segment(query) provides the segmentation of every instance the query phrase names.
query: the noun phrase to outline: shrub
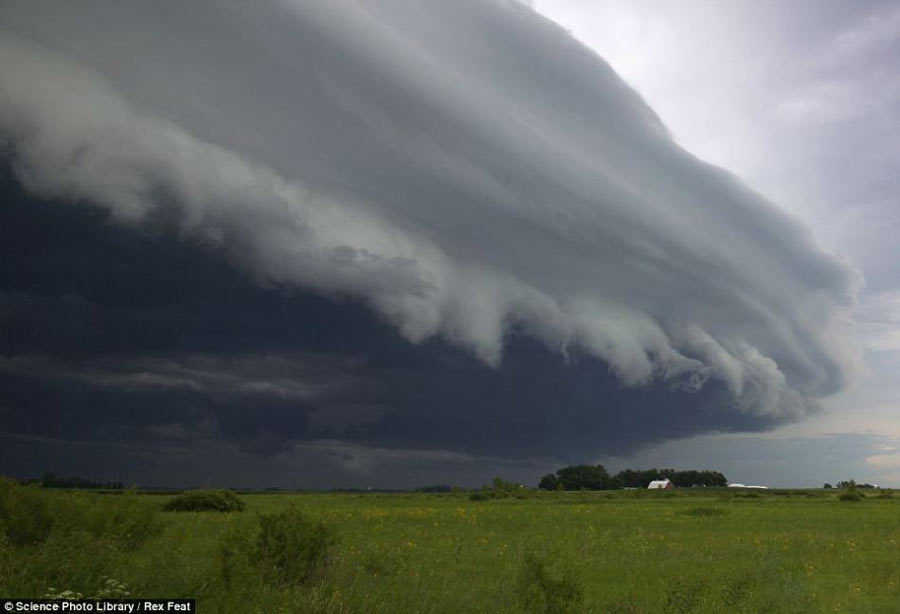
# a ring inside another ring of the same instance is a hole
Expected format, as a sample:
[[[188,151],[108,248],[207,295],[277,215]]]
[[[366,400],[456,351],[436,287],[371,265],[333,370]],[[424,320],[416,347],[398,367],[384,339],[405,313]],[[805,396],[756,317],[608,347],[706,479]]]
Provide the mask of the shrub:
[[[65,541],[74,533],[84,533],[90,540],[104,542],[105,546],[121,551],[135,549],[161,530],[162,524],[159,517],[160,506],[158,498],[139,495],[136,489],[130,489],[124,493],[112,495],[99,495],[95,493],[42,491],[53,514],[52,532],[49,538]]]
[[[583,590],[571,566],[555,555],[539,556],[533,553],[526,553],[518,580],[518,593],[524,612],[531,614],[562,614],[579,611],[583,600]]]
[[[227,490],[192,490],[183,493],[175,497],[166,504],[164,509],[168,511],[214,511],[223,512],[242,511],[246,505],[234,492]]]
[[[297,510],[289,509],[276,514],[263,515],[259,517],[260,530],[257,543],[256,555],[265,574],[277,584],[298,584],[305,583],[312,579],[316,572],[326,565],[331,547],[336,543],[336,539],[329,527],[320,521],[313,520]]]
[[[838,496],[839,501],[857,502],[861,501],[865,497],[857,491],[853,490],[849,490],[842,493]]]
[[[47,539],[52,529],[54,520],[44,493],[34,486],[20,486],[14,480],[0,476],[0,526],[9,542],[14,545],[20,545],[41,543]]]
[[[219,546],[219,557],[220,569],[223,581],[226,587],[230,588],[234,586],[245,588],[251,586],[257,581],[254,577],[257,571],[251,562],[251,558],[254,554],[254,535],[243,526],[231,525],[221,536]]]
[[[159,514],[158,502],[150,501],[140,497],[136,489],[132,488],[121,495],[106,498],[103,505],[95,504],[90,511],[87,520],[90,525],[90,529],[96,538],[105,537],[112,539],[124,549],[135,549],[162,529]]]
[[[103,575],[113,570],[122,560],[121,551],[112,539],[95,537],[91,532],[85,529],[57,523],[46,541],[29,557],[27,566],[19,576],[19,581],[31,586],[35,589],[50,587],[82,593],[87,596],[93,595],[95,581]]]
[[[470,494],[469,499],[475,501],[484,501],[494,499],[502,499],[511,497],[524,498],[525,492],[524,486],[517,483],[506,481],[499,477],[495,477],[491,484],[485,484],[479,491],[475,491]]]

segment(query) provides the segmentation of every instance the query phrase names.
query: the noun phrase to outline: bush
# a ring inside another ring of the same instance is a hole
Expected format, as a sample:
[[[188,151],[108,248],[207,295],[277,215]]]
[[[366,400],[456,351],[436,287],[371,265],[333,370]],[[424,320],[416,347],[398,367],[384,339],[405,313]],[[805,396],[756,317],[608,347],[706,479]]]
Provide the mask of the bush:
[[[131,550],[136,548],[163,528],[159,516],[160,507],[158,498],[139,495],[136,489],[130,489],[124,493],[112,495],[79,492],[52,492],[42,491],[53,514],[52,532],[49,537],[51,541],[55,538],[64,541],[76,533],[83,533],[92,540],[104,542],[105,546],[121,551]]]
[[[105,537],[114,540],[122,549],[135,549],[162,529],[157,501],[150,501],[139,496],[137,490],[132,488],[122,494],[106,498],[102,505],[95,503],[85,519],[89,529],[97,538]]]
[[[541,557],[533,553],[526,553],[518,580],[518,593],[524,612],[531,614],[562,614],[580,611],[583,599],[583,590],[570,565],[564,563],[558,556],[552,555]]]
[[[246,505],[234,492],[227,490],[193,490],[185,492],[169,501],[165,506],[165,511],[214,511],[223,512],[242,511]]]
[[[96,537],[89,531],[83,528],[73,528],[75,523],[64,525],[59,521],[54,526],[48,538],[28,556],[20,555],[19,560],[27,560],[27,565],[17,572],[15,578],[10,577],[10,582],[31,588],[25,590],[48,592],[53,587],[63,592],[68,591],[81,593],[89,597],[93,594],[95,584],[102,575],[111,573],[123,559],[121,551],[115,542],[109,539]]]
[[[258,580],[254,578],[257,571],[251,559],[254,555],[254,535],[243,526],[237,525],[231,525],[221,536],[219,546],[219,559],[221,575],[225,586],[230,589],[234,586],[245,589],[255,584]]]
[[[475,501],[485,501],[493,499],[502,499],[511,497],[524,498],[526,490],[524,486],[517,483],[506,481],[499,477],[495,477],[491,484],[486,484],[478,491],[472,492],[469,496],[470,500]]]
[[[260,531],[257,543],[256,556],[266,575],[274,582],[280,584],[300,584],[309,582],[319,570],[327,564],[329,551],[337,541],[332,531],[322,522],[313,520],[297,510],[290,509],[276,514],[262,515],[259,518]]]
[[[842,493],[838,496],[839,501],[857,502],[861,501],[865,497],[857,491],[853,490],[849,490]]]
[[[10,543],[14,545],[34,544],[44,542],[49,536],[53,526],[54,519],[51,513],[45,494],[33,486],[21,486],[14,480],[0,476],[0,528]]]

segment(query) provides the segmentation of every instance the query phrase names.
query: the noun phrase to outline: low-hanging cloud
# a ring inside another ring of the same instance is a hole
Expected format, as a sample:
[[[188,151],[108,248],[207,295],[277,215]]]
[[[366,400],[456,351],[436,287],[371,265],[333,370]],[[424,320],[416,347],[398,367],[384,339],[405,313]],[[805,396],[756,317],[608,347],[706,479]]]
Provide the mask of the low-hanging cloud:
[[[848,317],[860,282],[857,272],[817,245],[806,229],[723,170],[704,164],[675,144],[651,109],[598,57],[521,3],[493,0],[448,2],[323,0],[252,5],[202,1],[179,6],[145,2],[8,2],[0,11],[0,134],[20,182],[39,196],[89,202],[107,208],[120,224],[161,228],[219,251],[262,283],[362,298],[413,343],[440,336],[495,366],[501,364],[507,339],[513,332],[534,338],[565,360],[574,352],[599,357],[626,386],[662,381],[690,391],[717,381],[744,412],[780,419],[804,416],[814,399],[842,388],[859,362]]]

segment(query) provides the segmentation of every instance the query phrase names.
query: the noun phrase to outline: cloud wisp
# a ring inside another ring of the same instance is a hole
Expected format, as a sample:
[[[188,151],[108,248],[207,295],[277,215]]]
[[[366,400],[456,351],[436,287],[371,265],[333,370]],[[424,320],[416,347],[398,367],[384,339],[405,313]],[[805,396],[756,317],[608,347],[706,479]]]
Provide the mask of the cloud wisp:
[[[603,364],[627,387],[662,383],[684,392],[717,386],[729,391],[731,409],[777,421],[803,417],[819,397],[838,391],[851,379],[859,361],[849,317],[861,279],[852,268],[818,246],[804,226],[722,170],[704,163],[676,145],[653,112],[604,61],[525,5],[497,0],[441,2],[326,0],[261,6],[201,1],[177,8],[150,2],[8,2],[0,11],[0,81],[11,86],[0,89],[0,137],[19,181],[39,197],[87,202],[107,210],[120,225],[161,230],[218,253],[262,284],[360,299],[414,344],[439,337],[499,369],[513,335],[534,339],[565,363],[585,354]]]

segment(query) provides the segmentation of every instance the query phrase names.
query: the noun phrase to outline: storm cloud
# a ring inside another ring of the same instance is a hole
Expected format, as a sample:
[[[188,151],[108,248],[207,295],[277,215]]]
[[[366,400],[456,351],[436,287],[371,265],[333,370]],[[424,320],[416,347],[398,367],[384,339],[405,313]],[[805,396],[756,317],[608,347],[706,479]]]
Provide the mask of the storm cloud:
[[[299,3],[7,2],[0,9],[0,137],[14,178],[4,210],[10,242],[27,227],[41,245],[10,246],[0,304],[7,333],[0,373],[13,393],[3,406],[10,432],[40,434],[41,410],[73,415],[131,404],[141,408],[124,419],[113,408],[101,419],[118,438],[174,423],[208,428],[248,449],[279,451],[296,442],[328,439],[400,449],[453,450],[512,458],[618,453],[649,440],[712,430],[755,430],[814,412],[816,399],[843,389],[860,362],[849,317],[862,279],[851,267],[821,247],[801,224],[723,170],[706,164],[678,146],[650,108],[602,59],[522,3],[486,0],[452,2],[325,0]],[[649,435],[643,420],[659,425]]]

